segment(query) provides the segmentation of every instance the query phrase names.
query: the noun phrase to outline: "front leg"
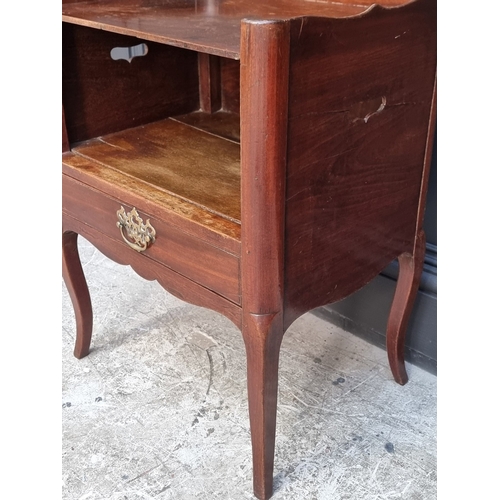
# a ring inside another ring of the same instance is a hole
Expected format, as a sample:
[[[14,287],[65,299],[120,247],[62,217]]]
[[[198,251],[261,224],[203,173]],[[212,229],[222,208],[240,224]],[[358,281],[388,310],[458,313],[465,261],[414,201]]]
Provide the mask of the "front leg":
[[[246,314],[243,319],[243,335],[246,347],[248,396],[253,462],[253,472],[254,494],[261,500],[266,500],[272,497],[277,403],[279,351],[283,335],[281,313],[276,314]]]
[[[93,316],[90,296],[86,280],[83,271],[79,255],[77,242],[78,234],[72,231],[63,231],[62,245],[63,277],[74,307],[76,323],[76,340],[74,352],[75,357],[80,359],[88,355],[90,346],[93,324]]]

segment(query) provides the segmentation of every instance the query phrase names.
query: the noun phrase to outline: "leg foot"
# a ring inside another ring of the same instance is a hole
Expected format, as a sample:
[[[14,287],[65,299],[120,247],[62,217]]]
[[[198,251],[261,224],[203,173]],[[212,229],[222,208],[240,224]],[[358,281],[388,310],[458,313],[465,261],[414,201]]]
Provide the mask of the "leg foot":
[[[93,317],[90,296],[86,280],[83,272],[78,251],[77,240],[78,234],[71,232],[63,232],[63,243],[62,247],[63,267],[63,277],[74,307],[77,333],[74,354],[76,358],[80,359],[86,356],[89,352],[92,333],[93,321]]]
[[[248,315],[244,324],[243,333],[246,347],[247,361],[248,396],[252,445],[254,493],[259,500],[268,500],[273,494],[273,475],[276,421],[278,376],[279,353],[283,332],[276,315]]]
[[[406,330],[418,289],[423,266],[425,251],[425,235],[421,231],[418,236],[413,256],[409,253],[405,253],[399,256],[399,274],[394,297],[389,316],[387,329],[386,342],[390,368],[396,382],[402,385],[407,384],[408,378],[404,362],[404,356],[405,338]]]

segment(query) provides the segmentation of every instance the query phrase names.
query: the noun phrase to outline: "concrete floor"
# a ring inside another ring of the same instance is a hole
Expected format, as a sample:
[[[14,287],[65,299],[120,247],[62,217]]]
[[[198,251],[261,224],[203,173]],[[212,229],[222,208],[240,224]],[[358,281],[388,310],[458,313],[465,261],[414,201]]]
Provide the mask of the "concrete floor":
[[[253,499],[250,438],[247,411],[244,345],[239,331],[229,320],[214,312],[186,304],[165,292],[157,283],[144,281],[129,268],[113,263],[80,238],[81,254],[94,306],[94,332],[91,354],[80,361],[72,356],[75,326],[71,302],[63,285],[63,384],[62,393],[63,457],[63,500],[221,499],[232,500]],[[274,500],[375,500],[396,499],[429,500],[437,498],[436,453],[436,377],[408,364],[410,382],[402,388],[392,380],[385,352],[309,313],[295,322],[286,334],[281,348]]]

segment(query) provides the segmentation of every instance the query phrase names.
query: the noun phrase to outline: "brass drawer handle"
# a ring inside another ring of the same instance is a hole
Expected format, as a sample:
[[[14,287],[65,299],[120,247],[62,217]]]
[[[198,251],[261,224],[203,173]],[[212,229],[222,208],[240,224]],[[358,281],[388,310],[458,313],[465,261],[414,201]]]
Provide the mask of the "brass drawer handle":
[[[127,214],[122,206],[117,212],[118,221],[117,224],[123,239],[131,248],[139,252],[146,250],[149,246],[153,244],[155,240],[156,232],[148,219],[145,224],[135,208],[135,207]],[[127,237],[125,235],[123,229],[125,229]]]

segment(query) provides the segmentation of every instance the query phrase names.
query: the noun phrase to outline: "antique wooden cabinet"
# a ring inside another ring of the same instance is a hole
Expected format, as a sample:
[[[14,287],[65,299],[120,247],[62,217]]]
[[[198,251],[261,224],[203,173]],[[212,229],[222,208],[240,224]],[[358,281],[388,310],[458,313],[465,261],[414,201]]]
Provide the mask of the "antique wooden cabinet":
[[[88,355],[92,330],[92,308],[77,249],[77,235],[82,235],[113,260],[130,266],[144,278],[158,281],[167,291],[189,302],[226,314],[242,331],[246,349],[255,495],[262,500],[272,495],[279,348],[284,333],[294,320],[311,309],[340,300],[368,283],[392,260],[399,258],[400,274],[388,323],[387,344],[390,365],[397,383],[407,382],[403,356],[404,334],[421,271],[425,244],[422,223],[435,116],[436,34],[436,0],[385,0],[373,7],[370,0],[305,1],[301,0],[101,0],[63,2],[63,157],[63,273],[75,310],[77,326],[75,357]]]

